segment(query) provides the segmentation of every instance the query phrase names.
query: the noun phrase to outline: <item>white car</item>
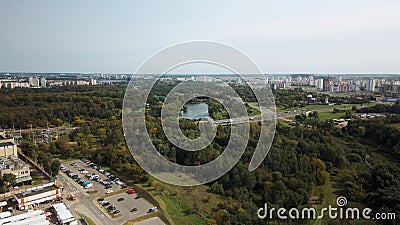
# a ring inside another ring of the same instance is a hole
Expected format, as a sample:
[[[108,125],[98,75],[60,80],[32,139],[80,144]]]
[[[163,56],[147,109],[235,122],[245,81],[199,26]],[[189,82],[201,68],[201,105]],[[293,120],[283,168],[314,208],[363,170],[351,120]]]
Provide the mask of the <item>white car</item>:
[[[89,172],[86,170],[81,171],[82,174],[87,174]]]
[[[113,190],[108,190],[104,193],[109,194],[113,192]]]

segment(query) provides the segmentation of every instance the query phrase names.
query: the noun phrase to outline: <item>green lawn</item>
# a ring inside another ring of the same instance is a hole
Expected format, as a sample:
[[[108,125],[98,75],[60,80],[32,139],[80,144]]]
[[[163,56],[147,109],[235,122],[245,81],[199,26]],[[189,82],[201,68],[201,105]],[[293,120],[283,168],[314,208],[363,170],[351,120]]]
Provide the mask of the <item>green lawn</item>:
[[[196,214],[191,212],[192,210],[192,206],[189,201],[182,201],[183,199],[179,201],[176,197],[168,196],[161,196],[162,199],[166,205],[167,211],[171,218],[175,223],[176,224],[188,225],[195,224],[206,224],[206,221]]]
[[[346,115],[345,116],[345,112],[338,113],[328,112],[319,112],[318,114],[319,118],[322,122],[323,120],[340,119],[344,119]]]
[[[195,224],[207,224],[208,219],[215,215],[214,210],[217,209],[220,202],[228,202],[231,204],[241,204],[238,201],[222,196],[208,192],[209,187],[205,185],[201,185],[193,187],[183,187],[172,185],[150,178],[147,184],[140,185],[150,195],[160,199],[165,205],[165,210],[173,222],[178,225]]]
[[[295,107],[286,109],[278,106],[277,109],[278,112],[292,111],[295,110],[307,110],[305,111],[312,110],[320,110],[337,108],[338,109],[342,109],[347,108],[345,109],[350,109],[353,107],[351,106],[356,106],[358,108],[362,107],[359,105],[361,104],[350,104],[332,105],[316,104],[314,105],[308,105],[304,107]],[[366,103],[365,106],[371,106],[375,105],[375,103]]]

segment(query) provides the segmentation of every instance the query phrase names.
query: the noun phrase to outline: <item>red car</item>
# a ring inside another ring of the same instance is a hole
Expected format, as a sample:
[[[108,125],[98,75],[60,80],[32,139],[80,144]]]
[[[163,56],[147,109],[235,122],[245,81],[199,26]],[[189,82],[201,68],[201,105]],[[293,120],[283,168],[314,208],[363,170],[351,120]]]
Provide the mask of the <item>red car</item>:
[[[130,189],[126,192],[129,194],[133,194],[137,192],[133,189]]]

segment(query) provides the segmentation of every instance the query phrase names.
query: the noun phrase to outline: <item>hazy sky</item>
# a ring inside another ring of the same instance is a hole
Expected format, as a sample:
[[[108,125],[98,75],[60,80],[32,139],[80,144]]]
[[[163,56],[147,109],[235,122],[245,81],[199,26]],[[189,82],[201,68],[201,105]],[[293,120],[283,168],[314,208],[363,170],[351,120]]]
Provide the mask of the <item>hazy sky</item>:
[[[298,1],[189,1],[119,1],[74,0],[70,1],[39,0],[31,1],[0,0],[0,71],[71,72],[133,72],[148,57],[162,48],[185,41],[196,40],[213,40],[229,44],[248,54],[261,68],[265,73],[400,73],[400,1],[370,1],[366,0],[352,1],[347,0],[323,1],[306,0]]]

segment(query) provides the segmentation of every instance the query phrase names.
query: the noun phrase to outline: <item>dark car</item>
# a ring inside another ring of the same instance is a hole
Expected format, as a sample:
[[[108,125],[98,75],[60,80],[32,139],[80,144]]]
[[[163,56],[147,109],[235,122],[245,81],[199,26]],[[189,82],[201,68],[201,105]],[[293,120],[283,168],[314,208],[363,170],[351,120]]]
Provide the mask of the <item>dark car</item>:
[[[97,201],[104,201],[104,198],[98,198]]]
[[[143,197],[139,194],[135,197],[135,199],[139,199]]]
[[[116,201],[120,202],[124,200],[124,198],[118,198],[118,200]]]
[[[115,210],[113,213],[113,214],[117,214],[121,212],[119,210]]]
[[[110,188],[112,188],[112,185],[109,184],[105,185],[106,190],[107,189]]]
[[[107,209],[108,211],[112,211],[116,209],[116,207],[112,205],[110,205]]]
[[[121,184],[121,188],[126,188],[129,187],[125,184]]]
[[[103,202],[102,204],[103,206],[107,206],[110,205],[110,202]]]
[[[135,212],[139,209],[136,208],[134,208],[129,211],[131,212]]]

